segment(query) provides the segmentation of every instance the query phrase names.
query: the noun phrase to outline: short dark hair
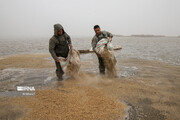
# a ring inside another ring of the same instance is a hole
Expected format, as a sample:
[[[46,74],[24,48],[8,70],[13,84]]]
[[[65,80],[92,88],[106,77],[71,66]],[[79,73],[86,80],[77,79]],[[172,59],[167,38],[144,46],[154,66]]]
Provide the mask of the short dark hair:
[[[94,28],[94,29],[99,28],[101,27],[99,25],[95,25]]]

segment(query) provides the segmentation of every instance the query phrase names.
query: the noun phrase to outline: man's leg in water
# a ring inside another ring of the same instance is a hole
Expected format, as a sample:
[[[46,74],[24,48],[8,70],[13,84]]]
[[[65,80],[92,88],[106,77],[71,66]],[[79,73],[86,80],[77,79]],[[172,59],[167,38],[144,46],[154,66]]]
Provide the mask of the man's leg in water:
[[[104,63],[102,57],[98,57],[99,63],[99,70],[100,74],[105,74],[105,68]]]
[[[59,80],[60,80],[64,79],[62,77],[64,73],[61,66],[59,62],[55,62],[56,66],[56,74]]]

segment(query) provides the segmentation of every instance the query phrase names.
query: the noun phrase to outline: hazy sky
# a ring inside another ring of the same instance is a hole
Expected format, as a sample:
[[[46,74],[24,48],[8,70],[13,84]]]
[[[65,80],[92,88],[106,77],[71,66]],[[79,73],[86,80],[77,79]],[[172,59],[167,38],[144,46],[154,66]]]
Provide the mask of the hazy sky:
[[[0,38],[6,38],[37,37],[41,38],[46,37],[51,37],[53,34],[53,24],[59,23],[63,25],[67,33],[72,36],[90,36],[94,35],[93,27],[95,24],[99,24],[103,30],[106,30],[115,34],[129,35],[134,34],[147,34],[166,35],[173,36],[180,35],[180,0],[0,0]]]

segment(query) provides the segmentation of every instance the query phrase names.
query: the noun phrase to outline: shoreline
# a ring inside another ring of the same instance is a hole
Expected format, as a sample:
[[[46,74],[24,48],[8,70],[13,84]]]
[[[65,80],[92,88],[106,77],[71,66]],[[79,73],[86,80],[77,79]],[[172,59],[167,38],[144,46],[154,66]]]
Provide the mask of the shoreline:
[[[25,60],[29,59],[27,58],[31,59],[35,59],[40,60],[45,64],[49,64],[47,65],[47,66],[42,66],[44,65],[40,66],[40,68],[44,68],[53,67],[54,65],[52,66],[50,64],[52,63],[49,63],[54,61],[50,54],[51,53],[29,53],[25,54],[23,53],[21,54],[9,55],[5,56],[1,56],[0,59],[0,69],[1,71],[3,67],[2,66],[4,63],[7,64],[14,64],[9,62],[15,62],[14,61],[18,62],[18,60],[20,65],[20,59],[21,60],[23,61],[21,62],[26,62]],[[129,60],[133,60],[146,61],[153,62],[157,63],[170,65],[175,66],[180,66],[180,65],[166,62],[158,60],[154,60],[139,58],[130,58],[126,57],[124,58],[116,58],[118,59],[127,60],[125,59]],[[25,66],[27,65],[21,66],[21,64],[19,67],[15,65],[15,66],[12,65],[12,67],[23,68],[38,68],[38,67],[34,65],[30,66]],[[81,55],[84,55],[84,53],[81,53]],[[8,62],[4,62],[6,59]],[[30,60],[28,64],[32,64],[30,62]],[[92,53],[87,53],[90,54],[94,54]],[[24,57],[24,61],[23,59]],[[33,62],[35,62],[34,60]],[[50,65],[50,66],[48,66],[48,65]],[[15,60],[12,60],[13,59]]]

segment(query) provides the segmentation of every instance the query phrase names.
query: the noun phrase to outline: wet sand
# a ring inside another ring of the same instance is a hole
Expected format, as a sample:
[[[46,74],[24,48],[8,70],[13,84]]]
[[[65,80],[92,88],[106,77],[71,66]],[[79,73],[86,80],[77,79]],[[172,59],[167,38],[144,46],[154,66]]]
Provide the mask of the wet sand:
[[[118,119],[137,120],[176,120],[180,119],[179,110],[180,112],[180,66],[179,66],[153,61],[134,59],[117,59],[119,78],[109,78],[106,76],[99,76],[97,66],[91,61],[82,61],[80,76],[74,79],[66,77],[63,82],[56,81],[55,73],[55,67],[54,63],[50,58],[49,54],[39,54],[33,55],[29,54],[27,55],[21,55],[9,57],[0,60],[1,72],[20,70],[24,70],[24,72],[14,73],[17,74],[24,75],[22,78],[18,77],[13,80],[7,77],[1,78],[0,85],[4,87],[7,83],[12,84],[9,88],[0,87],[0,91],[13,91],[16,85],[32,85],[36,86],[36,96],[7,97],[1,97],[0,102],[1,109],[0,112],[0,118],[19,119],[35,119],[39,118],[44,119],[76,119],[110,119],[114,120]],[[45,86],[38,88],[38,86],[42,86],[44,80],[49,81]],[[39,76],[41,77],[35,79],[33,75]],[[20,84],[19,79],[23,79]],[[52,79],[47,80],[50,76]]]

